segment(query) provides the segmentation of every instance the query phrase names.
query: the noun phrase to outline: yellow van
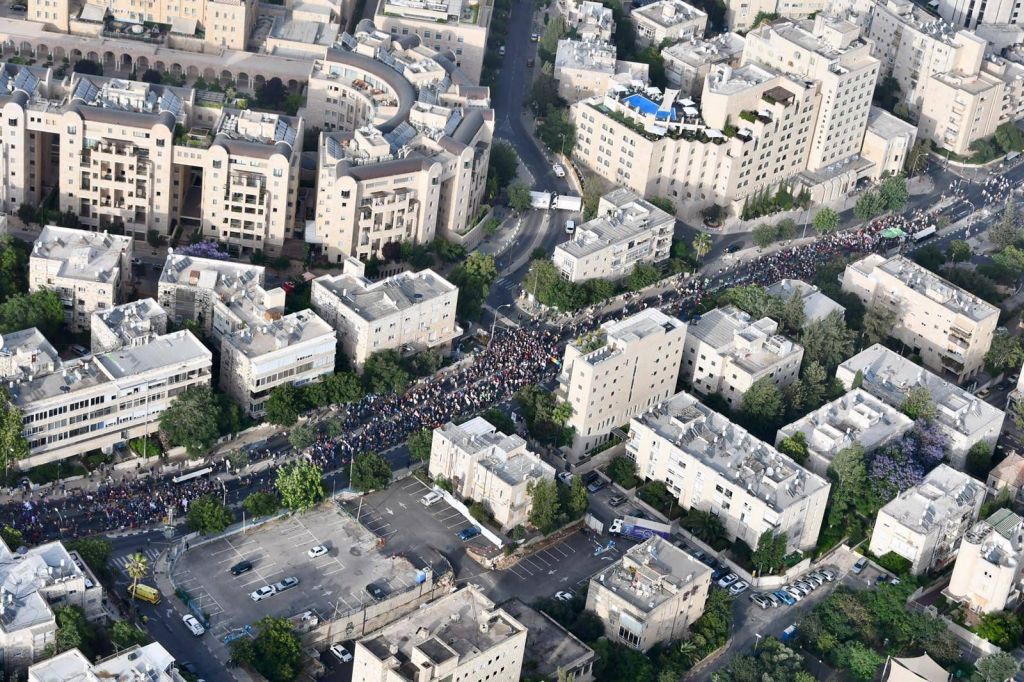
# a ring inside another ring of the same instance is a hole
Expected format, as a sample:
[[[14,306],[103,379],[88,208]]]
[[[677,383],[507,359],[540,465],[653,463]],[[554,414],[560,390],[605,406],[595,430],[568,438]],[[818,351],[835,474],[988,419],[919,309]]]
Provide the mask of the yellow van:
[[[148,602],[155,605],[160,603],[161,599],[160,593],[156,588],[142,584],[138,584],[130,587],[127,589],[129,595],[140,600]]]

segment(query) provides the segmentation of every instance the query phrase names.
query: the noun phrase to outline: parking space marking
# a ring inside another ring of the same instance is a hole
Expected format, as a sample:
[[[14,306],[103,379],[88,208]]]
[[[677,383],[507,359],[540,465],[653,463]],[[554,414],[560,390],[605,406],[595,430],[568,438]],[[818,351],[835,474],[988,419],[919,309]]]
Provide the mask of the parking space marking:
[[[525,575],[520,571],[519,571],[517,566],[513,566],[508,569],[520,579],[526,581],[533,574]]]
[[[344,565],[339,565],[338,567],[332,570],[323,572],[322,571],[321,576],[326,577],[345,570]]]

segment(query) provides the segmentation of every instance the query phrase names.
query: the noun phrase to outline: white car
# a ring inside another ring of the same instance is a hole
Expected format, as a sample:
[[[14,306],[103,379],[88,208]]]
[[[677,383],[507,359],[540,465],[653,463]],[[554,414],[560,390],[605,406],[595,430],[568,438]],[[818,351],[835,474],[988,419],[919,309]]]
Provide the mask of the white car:
[[[562,483],[568,486],[571,486],[573,478],[573,475],[569,472],[561,472],[556,476]]]
[[[571,235],[575,232],[576,225],[574,220],[568,219],[570,220],[566,220],[565,226],[565,230],[566,234]]]
[[[420,501],[424,506],[429,507],[443,499],[442,494],[436,491],[431,491],[422,497]]]
[[[194,636],[200,636],[205,633],[205,629],[201,623],[191,614],[187,614],[182,617],[182,620]]]
[[[738,580],[738,576],[734,573],[730,573],[717,581],[717,586],[721,588],[727,588],[729,587]]]
[[[320,545],[312,547],[308,550],[307,554],[309,558],[314,559],[328,554],[329,550],[325,545]]]
[[[562,165],[557,163],[552,166],[553,173],[559,178],[563,178],[566,176],[566,172]]]
[[[271,585],[266,585],[254,591],[250,594],[250,598],[255,602],[259,602],[275,594],[277,589]]]
[[[738,595],[748,589],[749,585],[744,581],[740,580],[732,584],[728,589],[730,594],[734,595]]]
[[[555,599],[564,602],[568,602],[572,600],[574,596],[571,591],[560,591],[555,593]]]
[[[335,644],[329,647],[329,649],[334,656],[338,658],[341,662],[346,663],[351,662],[353,658],[352,654],[343,646],[340,644]]]
[[[298,577],[287,577],[273,585],[276,593],[283,592],[296,586],[300,583]]]

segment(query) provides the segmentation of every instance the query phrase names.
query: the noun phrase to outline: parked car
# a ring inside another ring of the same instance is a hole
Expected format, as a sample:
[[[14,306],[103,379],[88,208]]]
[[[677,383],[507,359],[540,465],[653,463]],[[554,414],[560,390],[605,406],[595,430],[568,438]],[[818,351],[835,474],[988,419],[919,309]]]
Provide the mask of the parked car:
[[[804,577],[804,581],[810,584],[815,588],[820,586],[825,582],[822,578],[814,574],[810,574]]]
[[[739,251],[744,248],[744,242],[740,241],[741,242],[735,242],[731,244],[726,248],[726,252],[731,254]]]
[[[75,353],[79,355],[85,355],[89,354],[90,350],[81,345],[76,344],[71,346],[71,350]]]
[[[606,487],[607,483],[602,479],[598,479],[587,486],[588,492],[593,493],[598,492]]]
[[[571,219],[567,219],[565,225],[565,233],[569,235],[574,234],[576,227],[575,221]]]
[[[779,606],[783,603],[780,598],[773,593],[763,593],[763,597],[770,602],[771,607],[775,608]]]
[[[230,571],[233,576],[239,576],[252,570],[253,566],[252,562],[248,560],[244,560],[238,563],[237,563],[230,568]]]
[[[381,600],[385,598],[386,594],[382,588],[374,583],[366,584],[365,590],[376,600]]]
[[[274,586],[276,592],[283,592],[296,586],[299,584],[299,579],[293,576],[291,577],[287,577],[278,582]]]
[[[255,602],[259,602],[275,594],[276,590],[274,586],[266,585],[250,593],[250,598]]]
[[[868,564],[867,558],[861,557],[853,566],[851,570],[855,574],[860,574]]]
[[[740,580],[740,581],[735,582],[728,588],[730,593],[735,596],[740,594],[748,589],[749,585],[744,581]]]
[[[531,36],[530,40],[535,43],[539,41],[539,35],[535,33],[532,33]]]
[[[471,526],[466,528],[459,532],[458,536],[460,540],[465,542],[474,538],[481,534],[481,529],[476,526]]]
[[[503,45],[499,47],[499,55],[504,57],[506,53],[506,49],[504,45]]]
[[[755,593],[750,594],[750,600],[756,604],[763,609],[767,609],[772,608],[772,602],[765,596],[761,594]]]
[[[799,601],[803,599],[806,595],[798,588],[794,586],[790,585],[783,588],[783,591],[789,594],[795,601]]]
[[[622,495],[617,494],[612,496],[609,500],[609,506],[613,507],[617,507],[621,505],[626,502],[626,497]]]
[[[205,633],[205,629],[201,623],[191,614],[186,614],[181,619],[194,636],[198,637]]]
[[[786,590],[779,590],[772,593],[772,597],[773,596],[784,604],[790,606],[791,606],[797,603],[798,599],[796,598]]]
[[[569,602],[573,599],[574,595],[571,591],[559,591],[554,595],[554,599],[565,602]]]
[[[573,475],[569,472],[560,472],[557,476],[558,480],[567,486],[571,486],[573,478]]]
[[[583,484],[587,485],[600,478],[600,474],[596,470],[591,470],[583,474],[582,478]]]
[[[347,663],[353,661],[353,656],[345,647],[340,644],[334,644],[329,647],[330,652],[343,663]]]
[[[831,568],[821,569],[820,573],[826,581],[831,582],[836,579],[838,574]]]
[[[420,501],[424,506],[429,507],[443,499],[443,495],[436,491],[430,491],[421,498]]]
[[[307,551],[308,558],[314,559],[328,554],[329,550],[325,545],[318,545],[311,548]]]
[[[716,581],[717,586],[723,588],[727,588],[738,580],[738,576],[734,573],[729,573]]]
[[[802,579],[795,582],[794,584],[809,594],[811,592],[815,589],[814,585]]]
[[[566,172],[561,164],[555,163],[552,167],[554,174],[559,178],[563,178],[566,176]]]

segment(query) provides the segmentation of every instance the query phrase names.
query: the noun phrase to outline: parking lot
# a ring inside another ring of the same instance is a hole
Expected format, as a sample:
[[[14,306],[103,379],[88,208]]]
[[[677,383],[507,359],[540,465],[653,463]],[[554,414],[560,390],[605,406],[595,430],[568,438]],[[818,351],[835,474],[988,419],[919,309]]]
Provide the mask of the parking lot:
[[[253,623],[267,615],[287,617],[312,610],[322,617],[330,617],[335,611],[348,612],[374,601],[365,588],[372,582],[387,594],[414,585],[417,569],[410,562],[381,548],[379,540],[336,506],[326,506],[301,516],[271,523],[246,533],[220,539],[184,553],[173,568],[174,583],[189,594],[196,604],[209,615],[213,634],[218,637],[230,631]],[[255,602],[248,595],[255,590],[290,576],[300,579],[296,587]],[[232,575],[230,568],[242,560],[252,561],[254,569],[238,576]],[[320,544],[328,546],[329,554],[314,559],[307,556],[309,548]]]

